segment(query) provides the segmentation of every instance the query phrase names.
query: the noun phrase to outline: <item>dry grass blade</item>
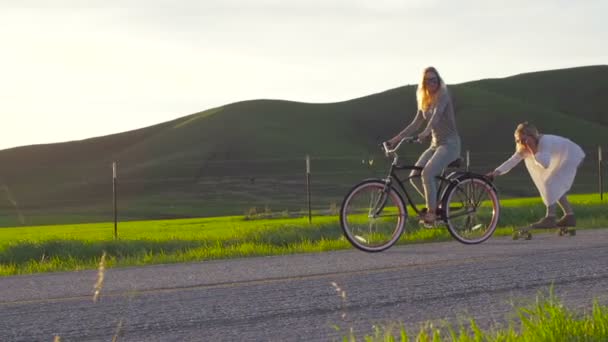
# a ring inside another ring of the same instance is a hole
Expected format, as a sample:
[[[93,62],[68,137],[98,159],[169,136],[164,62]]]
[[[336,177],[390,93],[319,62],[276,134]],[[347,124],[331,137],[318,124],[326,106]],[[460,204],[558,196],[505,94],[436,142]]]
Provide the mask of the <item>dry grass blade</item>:
[[[93,302],[97,302],[99,298],[104,281],[105,271],[105,264],[106,252],[104,251],[101,257],[101,259],[98,268],[98,274],[97,281],[94,286],[94,291]]]
[[[118,324],[116,330],[116,331],[112,339],[112,342],[116,342],[118,341],[118,337],[121,331],[123,323],[123,320],[121,319]]]
[[[346,320],[346,315],[347,317],[346,310],[346,306],[347,296],[346,291],[341,288],[340,287],[337,283],[332,281],[330,283],[335,290],[342,301],[342,311],[341,316],[343,320]]]

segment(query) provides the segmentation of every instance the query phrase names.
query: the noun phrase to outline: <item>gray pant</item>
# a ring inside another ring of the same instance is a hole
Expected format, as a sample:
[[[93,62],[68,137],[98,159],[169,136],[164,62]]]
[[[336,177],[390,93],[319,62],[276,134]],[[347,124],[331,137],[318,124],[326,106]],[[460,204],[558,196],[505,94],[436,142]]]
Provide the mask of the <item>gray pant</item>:
[[[411,183],[417,191],[425,196],[426,207],[430,210],[435,210],[437,206],[437,181],[436,177],[439,176],[448,164],[460,157],[460,139],[454,139],[444,144],[436,146],[432,146],[422,153],[415,165],[420,167],[424,167],[421,173],[422,182],[424,194],[422,192],[418,184],[416,184],[416,178],[411,179]],[[417,170],[413,170],[410,175],[413,176],[421,172]]]

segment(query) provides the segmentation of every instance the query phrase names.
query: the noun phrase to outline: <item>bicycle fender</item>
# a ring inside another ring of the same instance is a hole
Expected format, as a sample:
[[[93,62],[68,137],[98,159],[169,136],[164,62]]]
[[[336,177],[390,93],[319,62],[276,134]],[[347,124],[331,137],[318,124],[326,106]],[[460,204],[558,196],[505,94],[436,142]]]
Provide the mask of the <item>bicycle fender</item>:
[[[499,195],[498,189],[496,187],[493,182],[489,181],[488,178],[483,175],[471,172],[463,171],[454,171],[445,178],[450,181],[450,184],[444,188],[442,192],[440,198],[442,204],[445,198],[446,194],[459,184],[462,180],[471,178],[478,179],[491,186],[495,193]]]

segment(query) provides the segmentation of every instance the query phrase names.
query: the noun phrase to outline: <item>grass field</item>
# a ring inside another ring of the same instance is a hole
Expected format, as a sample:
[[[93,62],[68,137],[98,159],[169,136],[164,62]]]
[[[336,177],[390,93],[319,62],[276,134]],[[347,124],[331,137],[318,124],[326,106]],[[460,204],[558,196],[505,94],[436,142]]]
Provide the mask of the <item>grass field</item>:
[[[348,242],[344,239],[336,216],[315,216],[311,225],[306,218],[246,219],[243,215],[230,217],[120,222],[118,226],[118,240],[113,239],[113,223],[103,223],[0,228],[0,275],[26,274],[30,273],[90,269],[95,269],[104,250],[107,254],[107,267],[195,261],[226,258],[324,251],[351,248]],[[495,235],[510,235],[514,226],[522,226],[544,215],[544,207],[538,198],[503,200],[501,218]],[[597,194],[575,195],[570,197],[575,207],[580,227],[590,228],[608,227],[608,212]],[[451,240],[446,229],[420,229],[415,221],[410,219],[400,244]]]

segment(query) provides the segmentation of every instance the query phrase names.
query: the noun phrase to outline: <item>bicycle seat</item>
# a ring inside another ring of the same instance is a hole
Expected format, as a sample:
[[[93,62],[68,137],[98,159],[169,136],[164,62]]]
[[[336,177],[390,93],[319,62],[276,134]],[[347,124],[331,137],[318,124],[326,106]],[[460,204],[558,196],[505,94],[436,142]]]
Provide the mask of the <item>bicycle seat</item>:
[[[462,163],[464,162],[463,158],[459,157],[448,164],[447,168],[457,168],[461,167]]]

